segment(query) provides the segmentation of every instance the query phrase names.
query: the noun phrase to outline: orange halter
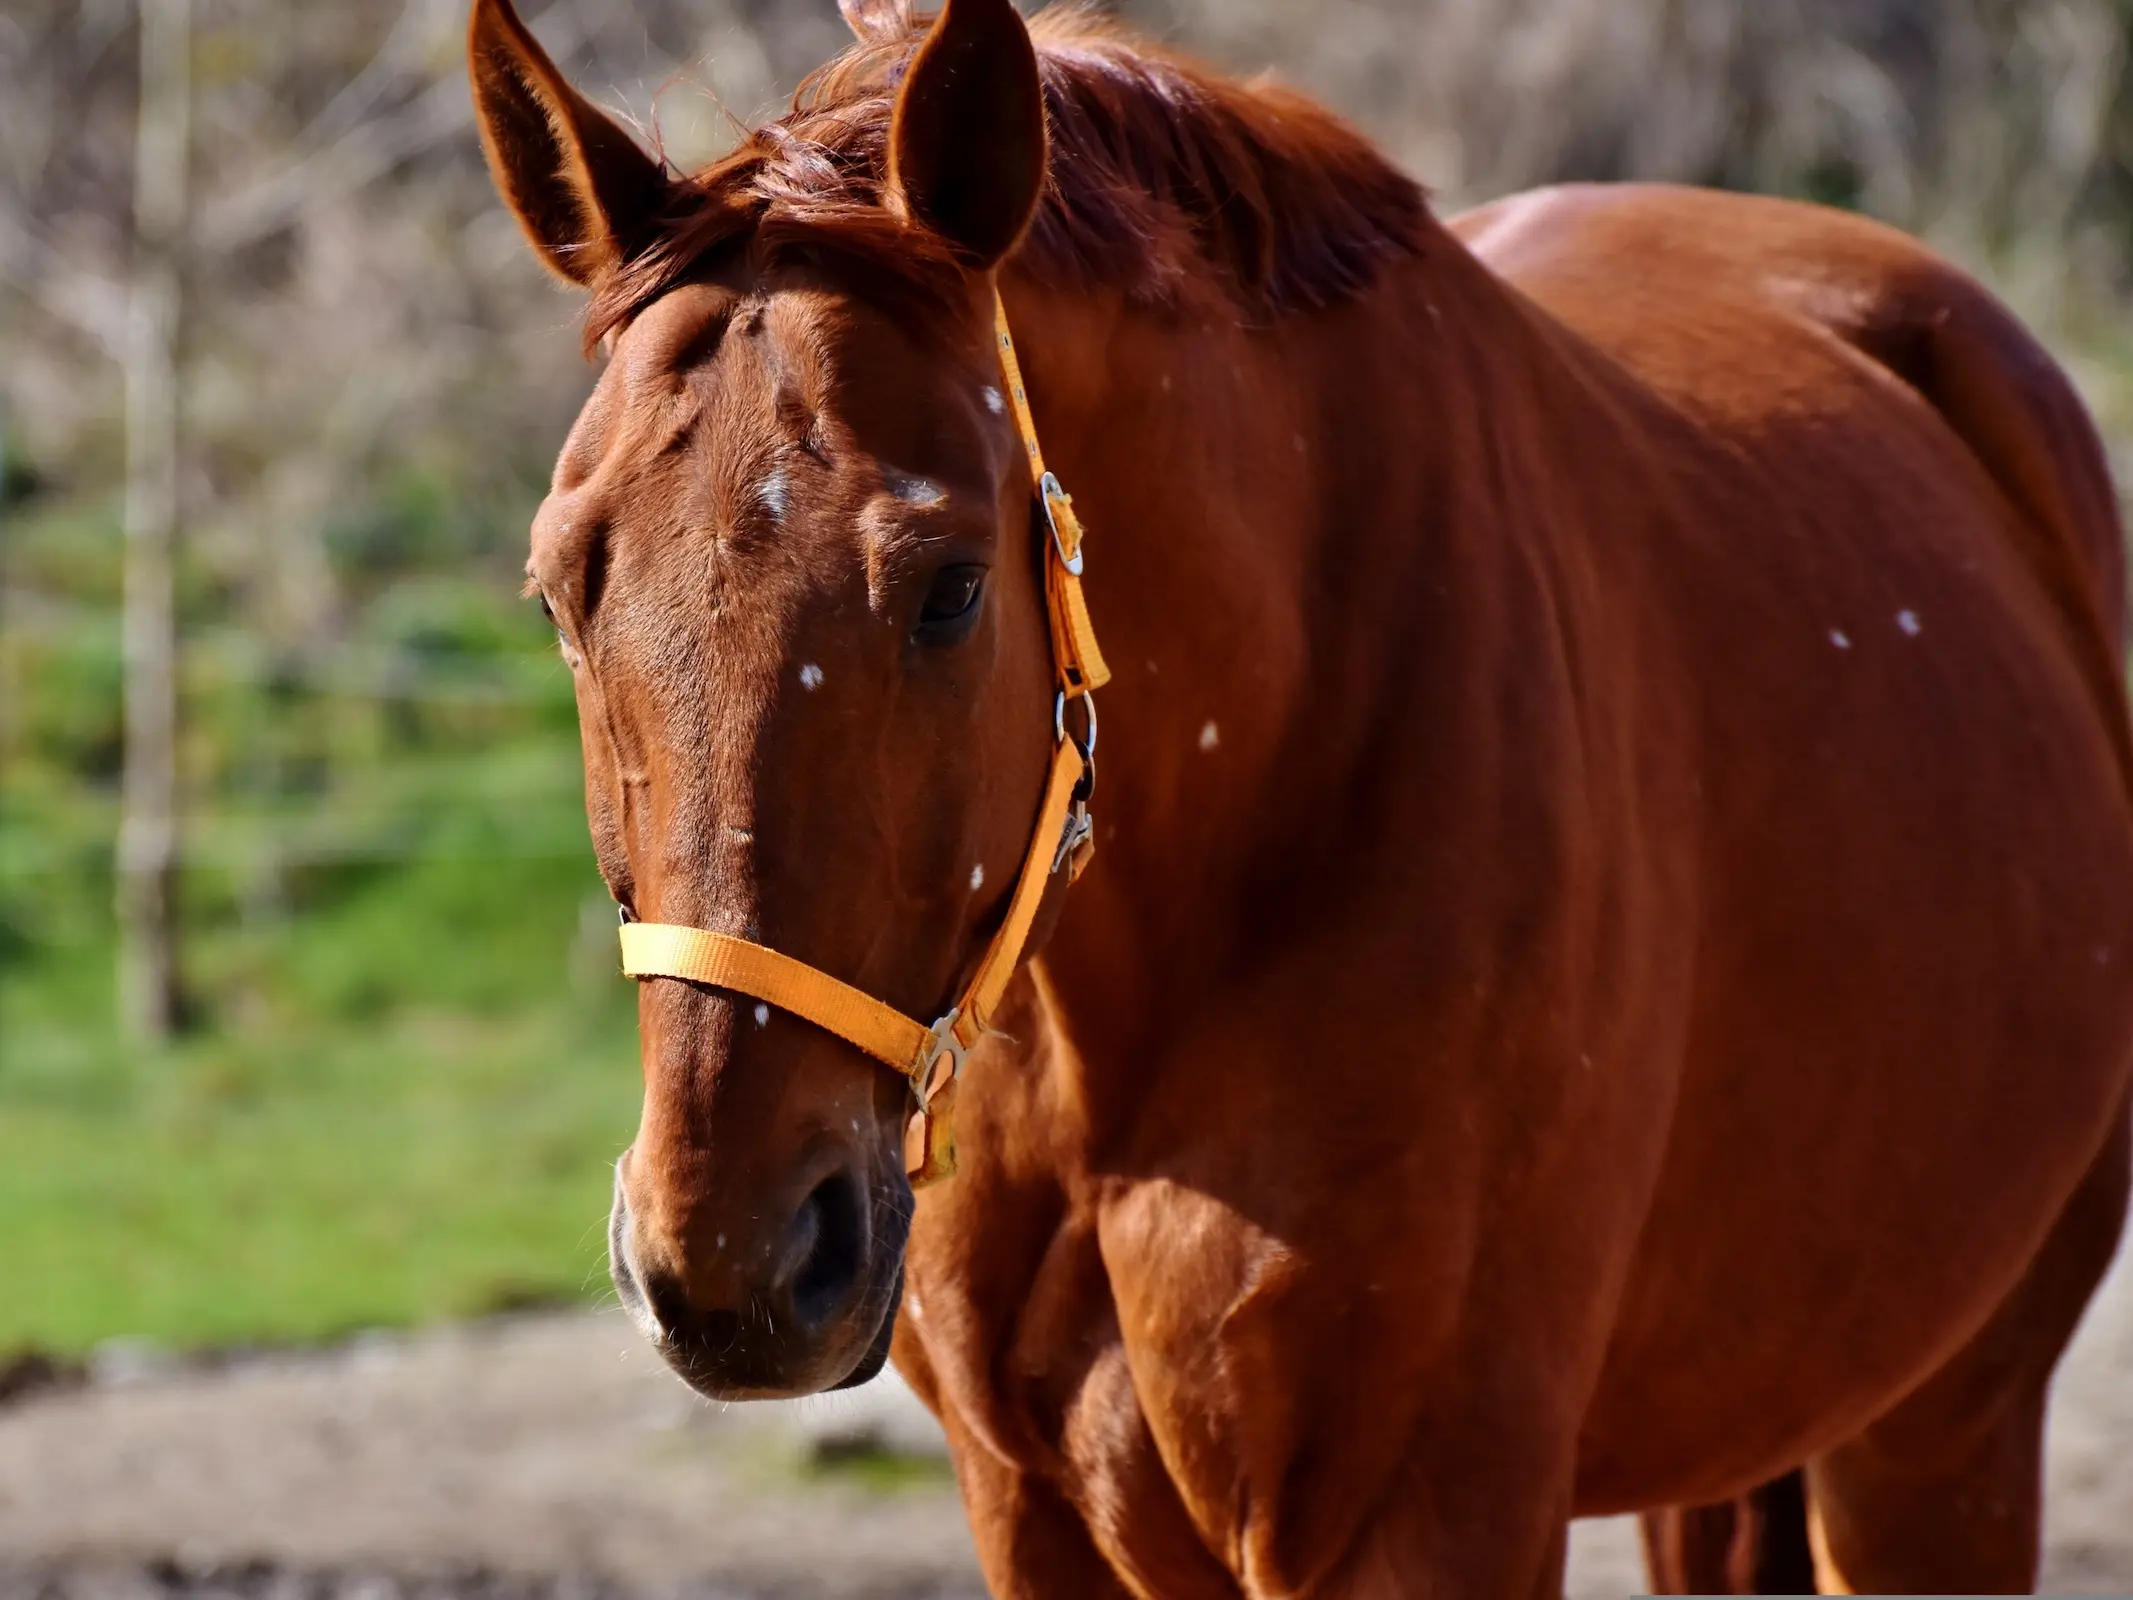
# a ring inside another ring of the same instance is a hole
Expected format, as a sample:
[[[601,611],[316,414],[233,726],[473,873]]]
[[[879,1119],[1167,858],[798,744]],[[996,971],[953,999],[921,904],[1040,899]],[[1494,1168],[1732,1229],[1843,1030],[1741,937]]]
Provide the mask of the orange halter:
[[[1028,453],[1033,482],[1051,534],[1045,559],[1047,603],[1057,688],[1053,718],[1056,746],[1030,842],[1003,922],[959,1001],[929,1028],[849,984],[764,946],[728,934],[672,925],[625,922],[620,930],[623,972],[632,978],[669,977],[716,985],[780,1007],[851,1043],[909,1079],[915,1106],[905,1132],[905,1165],[915,1187],[940,1180],[955,1171],[953,1108],[966,1053],[981,1038],[1018,964],[1046,885],[1064,867],[1077,878],[1095,847],[1086,804],[1093,786],[1097,728],[1092,691],[1109,681],[1081,589],[1083,533],[1068,496],[1044,463],[1004,308],[995,294],[996,331],[1015,418]],[[1086,740],[1078,742],[1066,731],[1067,702],[1084,700]]]

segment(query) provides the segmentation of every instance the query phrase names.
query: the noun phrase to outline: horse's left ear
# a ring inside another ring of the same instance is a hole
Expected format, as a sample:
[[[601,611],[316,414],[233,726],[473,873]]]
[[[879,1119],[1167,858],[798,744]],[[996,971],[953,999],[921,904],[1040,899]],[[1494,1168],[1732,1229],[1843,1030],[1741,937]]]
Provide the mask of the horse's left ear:
[[[864,43],[884,42],[900,38],[910,30],[913,18],[912,0],[838,0],[840,12],[857,38]]]
[[[948,0],[909,68],[896,102],[890,148],[889,192],[908,214],[950,241],[975,268],[990,268],[1003,259],[1020,239],[1036,209],[1046,177],[1046,127],[1038,65],[1028,31],[1009,0]]]
[[[508,0],[474,0],[469,27],[469,69],[481,137],[494,179],[544,261],[565,278],[590,289],[631,256],[669,189],[663,169],[631,137],[568,84]]]

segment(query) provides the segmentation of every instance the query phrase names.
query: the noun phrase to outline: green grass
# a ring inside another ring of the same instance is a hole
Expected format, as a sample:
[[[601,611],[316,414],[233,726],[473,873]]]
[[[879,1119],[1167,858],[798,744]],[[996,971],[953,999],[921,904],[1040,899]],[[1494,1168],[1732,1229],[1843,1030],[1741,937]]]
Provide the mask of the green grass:
[[[613,919],[586,842],[569,680],[538,617],[518,599],[509,556],[481,568],[444,532],[396,526],[392,537],[439,553],[425,570],[351,571],[347,622],[331,640],[275,644],[232,627],[221,601],[198,599],[186,630],[184,970],[191,1026],[169,1050],[129,1048],[114,1031],[111,855],[119,733],[114,507],[96,501],[44,504],[0,514],[0,521],[0,946],[0,1353],[27,1345],[67,1355],[120,1335],[179,1345],[289,1341],[604,1292],[604,1224],[612,1160],[633,1131],[639,1095],[632,992],[616,973]]]
[[[13,1291],[0,1305],[0,1345],[74,1351],[121,1332],[179,1344],[317,1339],[353,1329],[584,1296],[598,1276],[608,1163],[628,1132],[629,1096],[600,1078],[628,1081],[630,1062],[606,1040],[585,1042],[580,1056],[535,1024],[479,1031],[444,1024],[397,1026],[372,1039],[271,1052],[215,1047],[156,1064],[169,1078],[120,1111],[9,1106],[0,1128],[0,1232]]]
[[[10,963],[0,994],[0,1346],[75,1352],[114,1335],[145,1336],[176,1345],[321,1339],[361,1326],[412,1322],[600,1292],[609,1165],[634,1126],[638,1087],[630,999],[621,980],[569,968],[577,923],[583,865],[476,859],[391,875],[328,914],[282,930],[249,976],[259,987],[233,1016],[163,1052],[128,1051],[92,1020],[109,1014],[109,943],[97,940]],[[500,888],[491,926],[448,913],[462,877]],[[238,965],[227,936],[204,952]]]
[[[838,1448],[816,1453],[798,1464],[797,1475],[803,1482],[850,1485],[877,1494],[932,1490],[955,1484],[953,1468],[944,1456],[902,1454],[874,1442],[863,1442],[849,1448]]]

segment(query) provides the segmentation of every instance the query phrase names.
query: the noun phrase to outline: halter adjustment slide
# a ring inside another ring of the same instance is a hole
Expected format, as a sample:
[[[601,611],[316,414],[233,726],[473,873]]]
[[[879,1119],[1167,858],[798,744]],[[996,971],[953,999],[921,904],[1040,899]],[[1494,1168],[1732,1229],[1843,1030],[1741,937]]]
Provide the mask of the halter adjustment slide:
[[[927,1035],[923,1050],[910,1078],[913,1098],[920,1113],[929,1112],[934,1098],[961,1079],[968,1051],[955,1031],[961,1008],[952,1008],[937,1021]],[[944,1059],[950,1063],[946,1081],[936,1081],[938,1068]]]
[[[1038,498],[1050,530],[1054,549],[1066,572],[1077,579],[1083,575],[1084,566],[1079,525],[1072,512],[1072,497],[1068,495],[1053,472],[1045,470],[1037,482]],[[1070,550],[1060,512],[1064,511],[1066,524],[1074,529],[1073,542]]]

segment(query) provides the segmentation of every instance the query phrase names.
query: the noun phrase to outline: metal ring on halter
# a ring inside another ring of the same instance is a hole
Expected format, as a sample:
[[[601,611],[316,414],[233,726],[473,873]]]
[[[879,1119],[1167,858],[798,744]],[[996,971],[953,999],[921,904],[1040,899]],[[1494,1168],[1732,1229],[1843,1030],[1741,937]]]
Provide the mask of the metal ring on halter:
[[[1084,568],[1083,558],[1079,550],[1068,553],[1060,527],[1052,508],[1054,497],[1071,505],[1071,499],[1053,472],[1046,470],[1037,484],[1039,499],[1052,535],[1054,547],[1066,571],[1076,577],[1082,576]]]
[[[1086,741],[1076,741],[1086,761],[1092,764],[1098,737],[1098,724],[1093,691],[1085,691],[1078,698],[1084,708],[1087,727]],[[1064,712],[1067,699],[1065,691],[1061,689],[1055,697],[1055,740],[1063,743],[1067,737],[1064,719]]]
[[[1096,770],[1094,754],[1097,742],[1098,727],[1093,692],[1085,691],[1078,699],[1086,713],[1086,739],[1076,738],[1074,743],[1081,756],[1084,770],[1079,785],[1079,793],[1084,800],[1093,792]],[[1063,744],[1068,738],[1064,717],[1067,697],[1062,689],[1055,697],[1055,738]]]

